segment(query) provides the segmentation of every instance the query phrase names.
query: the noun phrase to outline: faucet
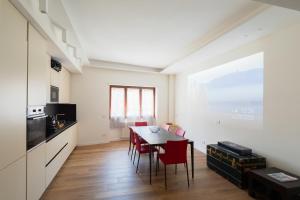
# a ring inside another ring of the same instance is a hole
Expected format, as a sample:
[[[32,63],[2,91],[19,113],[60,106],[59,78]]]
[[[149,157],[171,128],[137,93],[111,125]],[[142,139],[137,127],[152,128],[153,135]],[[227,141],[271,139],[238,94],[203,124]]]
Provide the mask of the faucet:
[[[60,114],[56,114],[55,117],[56,121],[58,121],[58,116],[64,116],[65,114],[58,113]]]

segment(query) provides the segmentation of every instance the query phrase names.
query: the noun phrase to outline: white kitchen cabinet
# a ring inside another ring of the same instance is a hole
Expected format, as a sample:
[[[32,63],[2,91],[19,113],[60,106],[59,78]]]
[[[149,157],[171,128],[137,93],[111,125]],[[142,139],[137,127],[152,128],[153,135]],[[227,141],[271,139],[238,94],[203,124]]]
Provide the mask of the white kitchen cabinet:
[[[59,134],[59,135],[52,139],[48,142],[46,144],[46,163],[49,163],[62,148],[66,145],[67,141],[67,137],[66,132],[67,134],[68,129],[63,132]]]
[[[59,72],[55,71],[54,69],[50,69],[50,85],[55,86],[59,88],[59,103],[70,103],[70,82],[71,77],[70,72],[63,67],[62,66],[62,70]]]
[[[71,153],[73,151],[77,144],[77,124],[74,125],[68,129],[67,136],[67,141],[70,145],[69,146],[69,153]]]
[[[50,57],[47,53],[47,45],[46,41],[38,31],[29,24],[28,31],[28,105],[46,105],[48,88],[49,84],[48,80],[48,69],[47,69],[50,65]]]
[[[60,72],[58,72],[51,68],[50,73],[50,81],[51,79],[50,84],[53,86],[60,87]]]
[[[46,170],[46,185],[48,188],[48,186],[56,175],[68,157],[69,156],[68,151],[68,145],[70,144],[66,144],[66,146],[64,146],[56,157],[47,165]]]
[[[11,4],[8,0],[0,0],[0,25],[1,29],[0,46],[0,89],[1,93],[0,114],[0,170],[6,167],[26,154],[26,110],[27,74],[27,21]]]
[[[46,188],[46,167],[45,169],[46,163],[46,144],[44,141],[43,143],[27,152],[27,200],[39,200]]]
[[[71,82],[70,72],[64,68],[63,67],[60,73],[60,84],[59,89],[60,87],[59,98],[59,102],[62,103],[70,103],[70,84],[71,86],[70,80]]]
[[[0,199],[3,200],[26,200],[26,156],[23,156],[18,160],[0,171]]]
[[[46,171],[46,187],[48,186],[56,175],[76,146],[77,144],[77,125],[75,124],[48,142],[46,144],[47,156],[47,160],[50,160],[47,162]]]

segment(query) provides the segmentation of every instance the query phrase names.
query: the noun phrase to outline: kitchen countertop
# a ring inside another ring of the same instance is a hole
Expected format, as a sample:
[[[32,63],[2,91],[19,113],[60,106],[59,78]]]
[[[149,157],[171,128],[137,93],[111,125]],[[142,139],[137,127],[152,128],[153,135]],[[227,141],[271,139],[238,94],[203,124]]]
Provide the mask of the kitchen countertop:
[[[64,131],[72,126],[78,122],[76,121],[72,121],[74,122],[66,122],[65,126],[61,128],[57,129],[54,131],[50,133],[47,133],[46,140],[46,142],[48,142],[57,136]]]

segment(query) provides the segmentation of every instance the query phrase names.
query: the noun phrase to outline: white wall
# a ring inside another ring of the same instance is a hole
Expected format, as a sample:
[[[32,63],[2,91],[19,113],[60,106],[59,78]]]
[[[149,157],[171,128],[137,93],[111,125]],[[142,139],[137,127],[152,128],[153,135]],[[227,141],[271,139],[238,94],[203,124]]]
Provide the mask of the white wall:
[[[279,31],[261,39],[237,49],[230,51],[181,74],[177,75],[176,80],[176,91],[175,114],[176,122],[187,129],[187,136],[195,141],[195,146],[200,150],[205,151],[206,144],[213,143],[222,140],[229,140],[253,148],[254,151],[267,157],[268,164],[277,166],[295,173],[300,174],[299,149],[300,139],[300,80],[299,76],[300,72],[300,42],[299,38],[300,32],[300,25],[295,25],[283,30]],[[198,71],[223,64],[229,61],[248,56],[263,51],[264,53],[264,99],[263,103],[264,109],[263,127],[259,130],[252,127],[241,127],[238,121],[229,125],[217,124],[217,115],[215,121],[210,123],[205,120],[205,109],[197,104],[198,99],[201,95],[191,99],[185,98],[188,94],[188,76]]]
[[[78,136],[78,141],[79,145],[103,143],[113,140],[121,139],[122,129],[110,129],[109,124],[109,85],[112,84],[118,85],[147,86],[152,86],[156,87],[157,101],[157,123],[160,124],[168,121],[168,89],[169,85],[168,76],[156,73],[145,73],[124,71],[112,70],[88,67],[85,67],[82,74],[72,74],[71,81],[71,102],[77,104]]]

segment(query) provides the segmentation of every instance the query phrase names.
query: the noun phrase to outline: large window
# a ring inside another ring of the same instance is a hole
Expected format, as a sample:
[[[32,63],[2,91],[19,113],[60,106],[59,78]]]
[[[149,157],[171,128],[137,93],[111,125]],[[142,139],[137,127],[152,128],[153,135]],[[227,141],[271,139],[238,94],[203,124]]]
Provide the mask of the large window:
[[[110,118],[120,117],[129,118],[138,118],[155,117],[155,87],[142,87],[126,86],[122,86],[110,85]]]

